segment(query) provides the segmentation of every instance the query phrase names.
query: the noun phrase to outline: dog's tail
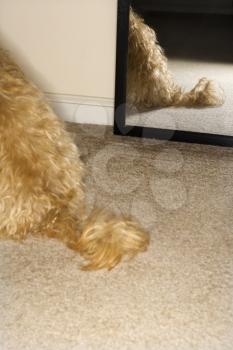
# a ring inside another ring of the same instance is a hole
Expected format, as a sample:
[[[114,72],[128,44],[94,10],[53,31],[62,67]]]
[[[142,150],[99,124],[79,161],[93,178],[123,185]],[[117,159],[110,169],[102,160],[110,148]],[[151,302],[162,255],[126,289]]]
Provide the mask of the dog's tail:
[[[136,221],[134,221],[127,217],[114,215],[104,210],[95,209],[91,213],[85,220],[82,226],[82,232],[77,244],[77,248],[82,257],[84,257],[88,263],[82,267],[86,270],[91,270],[103,268],[111,269],[121,261],[124,256],[131,258],[135,256],[137,253],[145,251],[149,243],[149,236],[140,226]]]
[[[79,252],[82,257],[86,260],[87,264],[81,267],[85,270],[95,270],[103,268],[111,269],[117,265],[124,257],[132,258],[138,253],[145,251],[149,243],[149,234],[135,221],[128,217],[115,215],[105,210],[95,209],[82,221],[77,221],[77,217],[73,217],[68,210],[65,209],[55,214],[52,210],[44,222],[44,227],[40,227],[40,232],[49,237],[57,239],[63,242],[69,248]]]
[[[224,92],[222,88],[215,82],[206,78],[202,78],[191,91],[187,92],[183,92],[180,88],[175,89],[174,94],[171,100],[171,105],[179,107],[183,106],[188,107],[212,107],[221,106],[224,102]]]

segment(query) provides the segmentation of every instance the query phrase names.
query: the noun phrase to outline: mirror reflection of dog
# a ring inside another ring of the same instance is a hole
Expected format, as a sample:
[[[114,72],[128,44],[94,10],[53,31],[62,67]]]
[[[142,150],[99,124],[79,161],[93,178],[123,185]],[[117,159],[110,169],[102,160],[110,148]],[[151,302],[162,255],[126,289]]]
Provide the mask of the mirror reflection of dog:
[[[224,93],[220,86],[214,82],[205,78],[200,79],[196,86],[190,92],[184,92],[182,88],[175,83],[171,74],[168,69],[167,60],[161,47],[158,42],[155,31],[145,23],[143,19],[130,8],[129,29],[128,71],[127,92],[128,102],[140,109],[159,107],[177,106],[194,107],[208,107],[221,106],[224,102]]]
[[[79,153],[69,134],[48,104],[43,95],[34,84],[30,83],[16,64],[9,57],[4,50],[0,50],[0,190],[1,194],[0,203],[0,238],[8,238],[16,240],[23,240],[29,235],[53,237],[65,243],[68,247],[78,251],[87,261],[86,269],[112,268],[121,261],[123,256],[133,257],[137,253],[145,250],[149,242],[149,236],[137,223],[129,218],[116,216],[105,211],[95,209],[90,215],[86,215],[83,179],[85,175],[84,166],[79,157]]]

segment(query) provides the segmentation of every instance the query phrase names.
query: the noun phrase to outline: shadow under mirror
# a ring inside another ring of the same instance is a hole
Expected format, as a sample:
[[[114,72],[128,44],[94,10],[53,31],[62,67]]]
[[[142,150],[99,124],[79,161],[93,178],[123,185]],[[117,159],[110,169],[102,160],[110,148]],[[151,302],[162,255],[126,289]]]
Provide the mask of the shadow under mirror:
[[[203,1],[179,0],[133,0],[131,4],[129,20],[127,86],[127,100],[126,125],[140,126],[144,127],[233,136],[233,8],[231,0],[207,0]]]

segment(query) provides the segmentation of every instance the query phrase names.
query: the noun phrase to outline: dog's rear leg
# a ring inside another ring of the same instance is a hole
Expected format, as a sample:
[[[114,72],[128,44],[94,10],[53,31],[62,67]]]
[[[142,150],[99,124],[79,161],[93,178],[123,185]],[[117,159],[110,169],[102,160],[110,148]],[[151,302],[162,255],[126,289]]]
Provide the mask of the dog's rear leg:
[[[78,240],[80,236],[80,226],[77,218],[72,216],[67,208],[60,208],[58,209],[54,209],[50,210],[46,217],[43,221],[38,227],[35,232],[38,235],[46,236],[50,238],[54,238],[59,240],[63,242],[66,246],[72,249],[77,250],[77,246]]]

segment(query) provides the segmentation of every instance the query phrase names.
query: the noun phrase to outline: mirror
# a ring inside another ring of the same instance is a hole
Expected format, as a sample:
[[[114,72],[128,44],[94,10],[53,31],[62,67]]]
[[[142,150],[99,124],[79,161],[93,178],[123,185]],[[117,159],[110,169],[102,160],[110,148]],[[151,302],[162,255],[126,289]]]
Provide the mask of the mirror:
[[[125,103],[125,108],[119,109],[119,105],[116,100],[115,128],[120,125],[121,132],[115,132],[135,136],[155,137],[183,141],[217,144],[231,146],[233,142],[233,8],[232,0],[135,0],[133,1],[119,1],[123,7],[119,8],[118,20],[122,23],[125,9],[125,22],[127,38],[125,79],[117,77],[116,89],[125,84],[125,101],[120,100]],[[118,48],[123,49],[121,39],[124,34],[121,26],[121,34],[118,29]]]

